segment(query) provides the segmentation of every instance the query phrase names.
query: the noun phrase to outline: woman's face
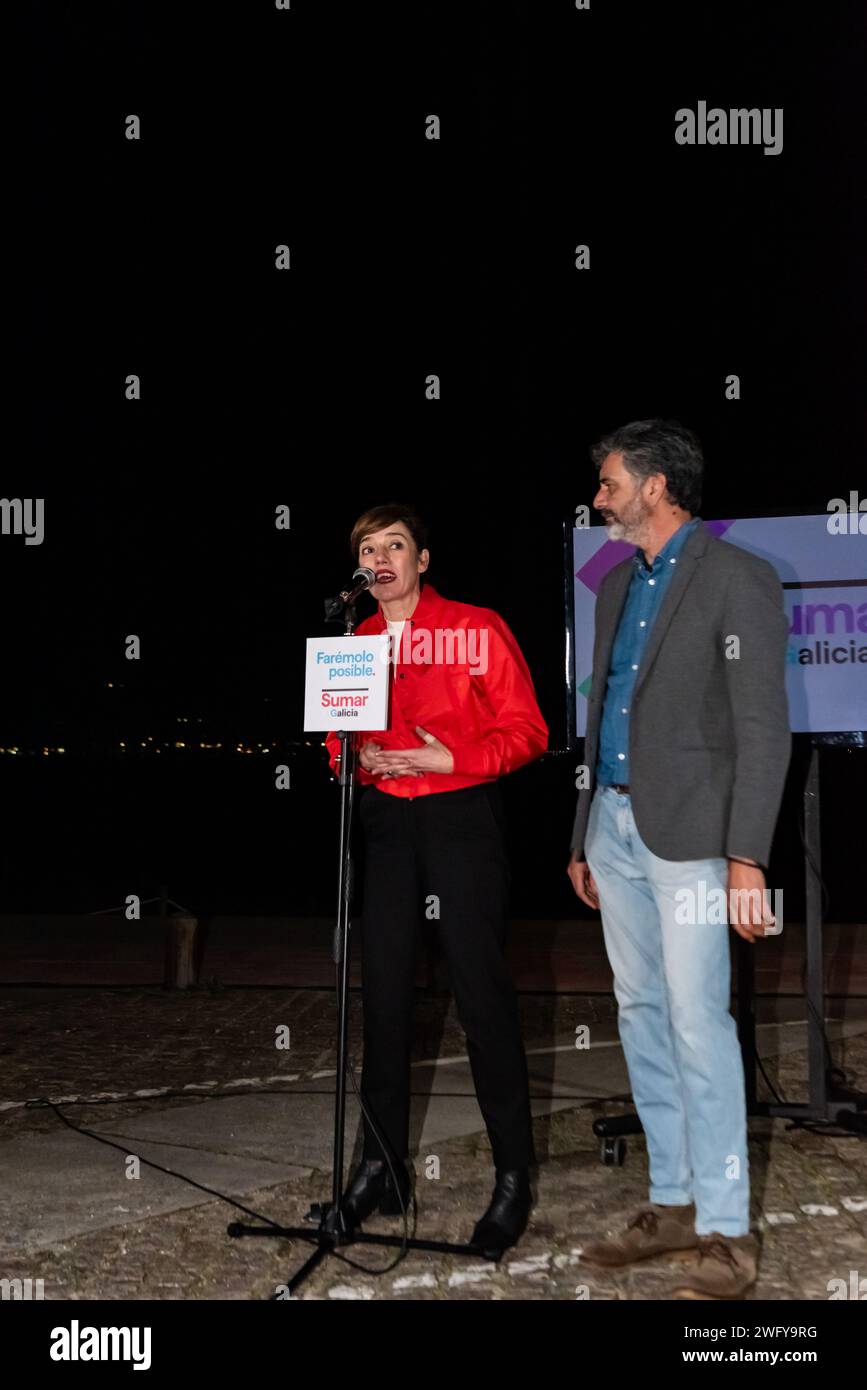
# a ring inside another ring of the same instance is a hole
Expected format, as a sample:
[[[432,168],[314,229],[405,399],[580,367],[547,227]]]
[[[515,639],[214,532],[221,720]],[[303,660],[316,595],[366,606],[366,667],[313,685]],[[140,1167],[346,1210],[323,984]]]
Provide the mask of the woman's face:
[[[359,548],[358,564],[373,569],[378,579],[369,591],[376,600],[388,602],[408,597],[419,590],[419,574],[427,570],[428,550],[418,551],[412,538],[401,522],[394,522],[382,530],[370,534],[362,539]]]

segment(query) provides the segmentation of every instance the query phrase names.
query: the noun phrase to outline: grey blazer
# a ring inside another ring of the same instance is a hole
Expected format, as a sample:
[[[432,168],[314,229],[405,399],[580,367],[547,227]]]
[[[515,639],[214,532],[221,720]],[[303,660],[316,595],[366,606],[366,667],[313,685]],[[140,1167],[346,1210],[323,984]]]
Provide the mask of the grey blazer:
[[[791,751],[784,669],[788,631],[779,577],[768,562],[714,536],[701,524],[687,539],[653,625],[637,676],[629,719],[630,796],[637,830],[650,851],[665,859],[680,860],[729,856],[753,859],[766,869]],[[594,788],[600,724],[614,639],[633,570],[632,556],[610,570],[597,594],[592,679],[588,703],[585,761],[589,770],[589,785],[579,793],[570,848],[583,860],[585,831]],[[739,638],[739,656],[726,656],[731,637]]]

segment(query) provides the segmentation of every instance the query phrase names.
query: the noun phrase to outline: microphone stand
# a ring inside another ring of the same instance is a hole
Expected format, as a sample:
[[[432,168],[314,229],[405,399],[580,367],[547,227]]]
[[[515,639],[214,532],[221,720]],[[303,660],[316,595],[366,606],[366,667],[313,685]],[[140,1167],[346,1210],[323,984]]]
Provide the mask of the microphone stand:
[[[358,1244],[419,1250],[484,1258],[481,1251],[470,1245],[367,1233],[348,1223],[343,1210],[343,1183],[348,1023],[348,1009],[352,881],[351,839],[357,755],[357,736],[347,729],[337,731],[341,744],[339,785],[340,789],[338,892],[337,920],[333,938],[333,958],[339,969],[338,1010],[338,1052],[334,1115],[332,1198],[329,1204],[314,1203],[304,1219],[319,1224],[315,1232],[303,1227],[284,1227],[275,1223],[265,1227],[233,1222],[227,1226],[227,1234],[234,1238],[249,1236],[300,1240],[314,1245],[314,1251],[286,1285],[290,1297],[326,1257],[341,1246]],[[325,602],[327,620],[335,621],[340,607],[344,607],[344,636],[353,636],[356,620],[353,592],[344,606],[343,595]],[[271,1294],[269,1301],[281,1299],[282,1294]]]

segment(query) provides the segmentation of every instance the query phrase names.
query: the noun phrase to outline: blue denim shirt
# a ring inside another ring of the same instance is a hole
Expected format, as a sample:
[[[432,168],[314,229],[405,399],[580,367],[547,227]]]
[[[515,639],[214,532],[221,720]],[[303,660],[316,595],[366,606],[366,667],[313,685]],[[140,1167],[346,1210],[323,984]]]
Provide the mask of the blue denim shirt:
[[[648,569],[643,551],[637,548],[633,561],[634,569],[613,645],[601,720],[596,779],[599,784],[630,783],[629,748],[629,712],[636,679],[648,638],[684,543],[692,531],[703,522],[700,517],[695,517],[682,524],[667,541]]]

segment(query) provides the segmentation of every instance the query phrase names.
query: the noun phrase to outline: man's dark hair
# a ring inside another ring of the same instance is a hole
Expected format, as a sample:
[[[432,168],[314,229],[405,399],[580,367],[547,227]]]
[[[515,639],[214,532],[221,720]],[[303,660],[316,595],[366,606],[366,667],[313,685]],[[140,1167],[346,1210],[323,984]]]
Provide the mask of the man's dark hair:
[[[626,470],[641,482],[655,473],[665,474],[668,494],[676,504],[692,514],[697,514],[701,504],[704,461],[701,445],[696,435],[676,420],[648,419],[627,424],[600,439],[591,449],[592,459],[598,470],[609,453],[622,453]]]

